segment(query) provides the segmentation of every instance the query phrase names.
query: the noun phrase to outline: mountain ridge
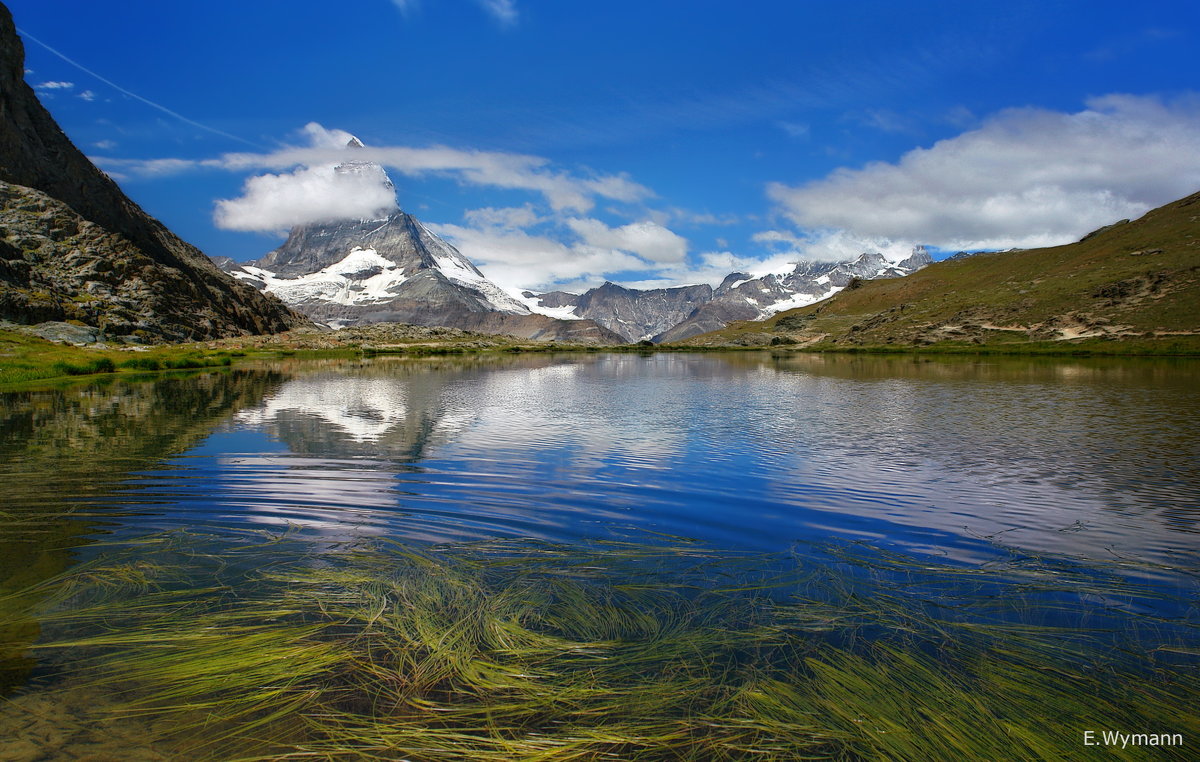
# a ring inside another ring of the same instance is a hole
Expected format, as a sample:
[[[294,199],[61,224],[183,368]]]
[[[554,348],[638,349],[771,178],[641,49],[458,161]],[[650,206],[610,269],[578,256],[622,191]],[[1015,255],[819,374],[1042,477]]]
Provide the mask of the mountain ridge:
[[[533,310],[544,309],[554,314],[590,318],[630,341],[649,340],[655,343],[668,343],[722,328],[734,321],[760,319],[789,308],[815,302],[828,297],[850,283],[852,279],[896,278],[915,272],[933,261],[924,247],[918,246],[903,260],[894,263],[877,252],[864,252],[852,260],[840,261],[801,260],[795,263],[791,271],[757,276],[742,272],[729,273],[717,288],[704,284],[655,289],[632,289],[609,282],[578,295],[560,291],[541,294],[525,290],[522,295]]]
[[[24,81],[24,48],[9,10],[0,4],[0,214],[0,318],[25,323],[31,319],[60,321],[75,320],[101,329],[106,336],[136,341],[173,341],[281,331],[306,324],[308,319],[224,275],[201,251],[181,240],[132,201],[70,141]]]

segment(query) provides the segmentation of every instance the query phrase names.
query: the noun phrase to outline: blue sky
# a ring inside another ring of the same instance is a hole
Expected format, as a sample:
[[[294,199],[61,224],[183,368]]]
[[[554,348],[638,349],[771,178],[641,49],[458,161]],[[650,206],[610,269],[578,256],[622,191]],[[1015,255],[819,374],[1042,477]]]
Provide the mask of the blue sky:
[[[364,0],[357,2],[145,2],[99,3],[8,0],[27,47],[27,79],[70,137],[151,213],[208,253],[250,260],[279,245],[287,225],[375,198],[370,192],[329,186],[321,168],[338,159],[333,146],[351,132],[392,175],[400,205],[460,248],[503,286],[583,288],[609,279],[642,286],[718,280],[733,268],[763,272],[804,257],[830,258],[872,248],[897,254],[920,242],[945,250],[1041,245],[1069,241],[1094,228],[1200,189],[1200,10],[1185,2],[757,2],[563,2],[559,0]],[[70,64],[32,37],[93,73]]]

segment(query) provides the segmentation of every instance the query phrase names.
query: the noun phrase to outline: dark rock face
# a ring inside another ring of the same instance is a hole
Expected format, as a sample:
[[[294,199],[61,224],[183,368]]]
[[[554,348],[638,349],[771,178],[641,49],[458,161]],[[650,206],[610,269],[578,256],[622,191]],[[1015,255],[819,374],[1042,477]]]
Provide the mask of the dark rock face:
[[[704,333],[719,330],[736,321],[751,320],[758,318],[761,313],[758,308],[744,301],[715,301],[698,307],[683,321],[653,338],[654,343],[670,343]]]
[[[590,290],[579,296],[558,292],[539,295],[540,304],[547,308],[573,306],[575,315],[592,320],[631,342],[650,338],[685,319],[693,312],[697,305],[711,300],[713,291],[709,285],[700,285],[648,290],[628,289],[607,281],[601,287]]]
[[[80,216],[64,203],[30,187],[0,182],[0,318],[26,324],[50,321],[76,321],[93,328],[99,340],[124,340],[144,342],[195,340],[251,333],[273,333],[284,327],[307,323],[275,300],[267,301],[216,271],[200,274],[181,265],[169,266],[155,260],[128,239]],[[262,313],[254,308],[257,300],[267,304]]]
[[[282,331],[308,322],[279,302],[229,278],[193,246],[186,244],[137,206],[69,141],[23,80],[24,50],[8,10],[0,4],[0,182],[4,182],[0,203],[0,317],[23,323],[68,319],[90,321],[111,336],[133,334],[147,341],[215,338],[223,336]]]

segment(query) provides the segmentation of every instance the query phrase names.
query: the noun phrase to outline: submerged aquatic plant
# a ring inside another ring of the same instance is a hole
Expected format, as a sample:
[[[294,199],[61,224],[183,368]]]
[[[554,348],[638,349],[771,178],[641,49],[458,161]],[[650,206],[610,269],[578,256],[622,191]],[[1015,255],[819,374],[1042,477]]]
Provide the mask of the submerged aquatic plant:
[[[288,538],[241,546],[175,533],[148,539],[42,584],[51,592],[37,615],[44,634],[34,653],[59,663],[66,681],[112,695],[117,716],[141,718],[165,747],[189,758],[236,759],[586,760],[599,759],[1024,759],[1078,757],[1084,729],[1143,728],[1200,737],[1194,622],[1106,615],[1119,601],[1167,595],[1118,573],[1094,574],[1038,559],[994,569],[968,569],[861,551],[837,551],[820,563],[789,558],[733,558],[690,543],[597,543],[584,547],[509,540],[418,549],[385,542],[301,554]],[[1134,618],[1147,628],[1133,641],[1123,637]],[[1187,749],[1141,749],[1167,755]]]

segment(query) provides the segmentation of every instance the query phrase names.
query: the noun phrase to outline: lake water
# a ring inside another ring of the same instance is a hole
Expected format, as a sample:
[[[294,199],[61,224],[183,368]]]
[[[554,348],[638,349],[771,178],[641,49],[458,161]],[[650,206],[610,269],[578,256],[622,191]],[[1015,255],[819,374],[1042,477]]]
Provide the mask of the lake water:
[[[182,532],[204,535],[206,543],[277,537],[318,557],[361,542],[397,542],[419,548],[513,539],[580,547],[611,542],[663,545],[691,542],[716,556],[827,560],[844,547],[971,571],[1036,557],[1041,564],[1117,574],[1151,592],[1102,616],[1151,615],[1188,651],[1200,574],[1200,364],[1184,360],[1007,359],[667,353],[661,354],[535,354],[445,359],[294,360],[217,372],[107,379],[93,383],[0,394],[0,592],[22,591],[136,545],[140,538]],[[29,693],[61,665],[15,653],[37,639],[22,630],[5,673],[10,690]]]

